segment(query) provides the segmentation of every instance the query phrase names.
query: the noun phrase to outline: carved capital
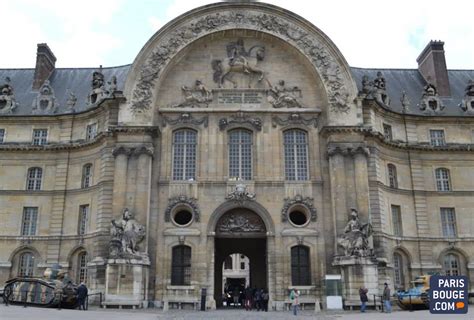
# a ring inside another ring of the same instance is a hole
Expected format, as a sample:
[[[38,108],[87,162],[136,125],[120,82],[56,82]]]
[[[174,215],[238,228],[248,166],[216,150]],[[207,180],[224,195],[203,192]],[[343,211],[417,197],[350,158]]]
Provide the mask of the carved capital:
[[[133,149],[133,155],[138,157],[141,155],[147,155],[151,157],[153,157],[153,148],[151,147],[145,146],[141,146]]]
[[[166,127],[167,124],[172,125],[183,124],[187,124],[198,125],[196,126],[203,125],[206,129],[208,126],[208,116],[205,116],[199,119],[194,118],[192,114],[188,113],[182,113],[181,115],[176,118],[171,118],[164,115],[161,116],[161,121],[162,127]]]
[[[261,119],[257,117],[253,118],[249,117],[246,113],[240,112],[238,114],[232,115],[228,118],[221,118],[219,121],[219,127],[221,131],[225,130],[229,125],[234,124],[248,124],[255,128],[257,131],[261,131],[262,127],[262,121]]]
[[[114,157],[117,157],[119,155],[124,155],[128,157],[132,154],[132,150],[133,149],[129,148],[123,146],[119,146],[121,147],[114,148],[113,152],[112,153]]]
[[[317,127],[318,122],[316,117],[306,118],[305,118],[299,114],[295,113],[288,115],[287,119],[282,119],[277,116],[273,116],[272,119],[272,125],[273,127],[277,127],[277,125],[284,127],[290,125],[302,125],[309,126],[313,125],[314,128],[318,128]]]
[[[328,147],[328,157],[331,157],[335,155],[339,155],[348,156],[348,155],[353,156],[360,154],[367,156],[371,153],[364,143],[342,143],[340,144],[330,144]]]

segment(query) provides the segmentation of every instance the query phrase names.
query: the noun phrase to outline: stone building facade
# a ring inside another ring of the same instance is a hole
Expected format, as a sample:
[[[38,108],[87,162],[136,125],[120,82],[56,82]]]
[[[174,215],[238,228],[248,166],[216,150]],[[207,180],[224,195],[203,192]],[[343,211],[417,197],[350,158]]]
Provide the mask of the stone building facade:
[[[56,58],[46,44],[38,44],[36,69],[1,69],[0,122],[0,283],[18,275],[40,276],[46,267],[59,263],[76,282],[85,281],[93,292],[106,292],[106,303],[170,307],[197,303],[204,287],[209,308],[222,304],[222,265],[228,254],[243,254],[250,260],[250,285],[269,289],[271,307],[282,310],[288,302],[289,289],[297,286],[302,292],[301,301],[312,305],[319,299],[324,306],[327,290],[326,276],[342,276],[342,295],[348,305],[355,302],[355,290],[361,285],[369,286],[369,294],[378,294],[386,281],[395,288],[407,288],[412,277],[431,272],[467,275],[474,282],[474,220],[472,216],[474,185],[474,70],[447,70],[442,42],[430,42],[418,59],[418,70],[366,69],[350,67],[333,42],[309,21],[279,7],[261,3],[222,2],[191,10],[165,25],[145,45],[131,65],[101,69],[55,69]],[[134,218],[123,216],[120,240],[119,249],[133,249],[112,258],[111,220],[120,218],[125,207]],[[144,239],[124,235],[133,226],[144,226]]]

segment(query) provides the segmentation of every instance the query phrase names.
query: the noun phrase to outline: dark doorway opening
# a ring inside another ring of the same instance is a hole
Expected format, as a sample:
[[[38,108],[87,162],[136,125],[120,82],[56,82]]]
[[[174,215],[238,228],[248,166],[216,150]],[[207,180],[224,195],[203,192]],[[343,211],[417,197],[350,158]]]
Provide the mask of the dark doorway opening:
[[[244,295],[240,295],[240,291],[244,292],[244,286],[248,285],[252,288],[257,289],[267,289],[267,252],[266,237],[251,238],[239,237],[215,237],[215,244],[214,287],[214,297],[218,308],[225,305],[229,306],[229,301],[233,301],[230,307],[234,307],[234,296],[239,290],[239,302],[236,307],[242,306],[241,300]],[[248,283],[245,278],[241,278],[227,279],[227,286],[231,285],[233,294],[231,300],[225,291],[225,286],[223,282],[223,266],[226,259],[230,255],[236,253],[246,256],[248,259],[249,276]]]

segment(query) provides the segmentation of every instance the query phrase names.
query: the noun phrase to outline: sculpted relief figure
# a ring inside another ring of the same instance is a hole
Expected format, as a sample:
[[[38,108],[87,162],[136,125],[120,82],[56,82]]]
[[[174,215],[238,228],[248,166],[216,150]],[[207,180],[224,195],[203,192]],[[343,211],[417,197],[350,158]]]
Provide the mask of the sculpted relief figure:
[[[351,211],[351,215],[350,219],[346,225],[344,229],[344,233],[338,237],[338,245],[343,248],[345,256],[358,256],[362,257],[369,256],[371,252],[368,241],[368,237],[370,237],[372,233],[372,227],[370,223],[362,224],[359,219],[357,210],[353,208]]]
[[[212,91],[207,89],[207,88],[201,80],[196,80],[193,88],[186,86],[182,86],[181,90],[182,90],[184,101],[180,103],[172,106],[175,107],[207,107],[209,102],[213,101]]]
[[[111,221],[111,233],[112,239],[110,245],[109,252],[111,257],[125,257],[123,258],[139,256],[138,245],[145,237],[145,227],[137,222],[128,208],[124,208],[121,220],[116,221],[115,219]]]
[[[272,105],[275,108],[303,108],[302,104],[297,100],[297,94],[301,99],[301,91],[298,87],[288,88],[285,85],[285,80],[280,80],[277,85],[272,87],[268,90],[267,99]]]
[[[0,114],[12,113],[13,111],[17,106],[17,102],[15,101],[15,97],[13,93],[13,88],[10,84],[11,81],[9,77],[5,77],[5,82],[4,84],[0,86]]]
[[[222,60],[212,60],[212,67],[214,71],[214,81],[218,84],[220,88],[224,86],[224,81],[226,80],[232,83],[234,88],[237,88],[237,82],[232,78],[237,74],[241,74],[245,75],[249,78],[248,82],[248,86],[250,89],[252,78],[254,75],[258,76],[258,82],[261,82],[264,78],[264,71],[257,67],[258,63],[264,59],[265,53],[265,47],[261,45],[256,45],[252,47],[247,51],[245,49],[243,39],[239,39],[235,42],[232,42],[227,45],[227,55],[228,57]]]

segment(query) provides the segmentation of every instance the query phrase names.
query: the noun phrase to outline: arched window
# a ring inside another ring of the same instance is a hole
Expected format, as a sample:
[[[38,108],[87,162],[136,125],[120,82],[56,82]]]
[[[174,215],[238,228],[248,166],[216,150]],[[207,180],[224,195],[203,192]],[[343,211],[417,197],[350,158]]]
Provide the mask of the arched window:
[[[308,162],[307,153],[308,147],[307,138],[307,134],[305,131],[297,129],[292,129],[284,132],[284,146],[285,168],[285,180],[308,180]]]
[[[84,250],[84,252],[80,252],[77,257],[77,268],[76,272],[77,278],[77,283],[86,282],[87,282],[87,262],[88,262],[87,258],[87,254]]]
[[[224,263],[224,269],[228,270],[233,269],[233,261],[232,256],[229,255],[225,260]]]
[[[309,248],[305,246],[300,245],[291,248],[291,268],[292,284],[293,286],[304,285],[311,285],[310,268],[310,252]]]
[[[388,164],[387,167],[388,174],[389,186],[392,188],[398,188],[397,171],[396,166],[392,164]]]
[[[196,157],[197,135],[196,131],[189,129],[182,129],[175,132],[173,136],[173,180],[194,180],[196,175]]]
[[[393,256],[394,276],[394,282],[395,288],[404,288],[405,286],[404,264],[403,258],[401,254],[396,252]]]
[[[42,174],[42,169],[38,167],[36,167],[28,169],[27,178],[27,190],[41,190]]]
[[[237,129],[229,132],[228,136],[229,156],[229,177],[244,180],[252,180],[252,132],[242,129]]]
[[[88,163],[89,164],[84,165],[82,171],[82,188],[87,188],[91,186],[92,184],[92,164]]]
[[[18,276],[23,277],[31,277],[34,275],[35,263],[35,259],[33,254],[29,252],[28,252],[21,254],[19,260],[19,265]]]
[[[460,263],[459,259],[457,255],[451,253],[444,256],[443,263],[443,268],[446,276],[455,276],[460,275]]]
[[[191,247],[183,245],[179,245],[172,248],[172,266],[171,285],[190,285],[191,279]]]
[[[445,168],[439,168],[435,170],[436,182],[438,191],[450,191],[451,189],[450,177],[449,170]]]

